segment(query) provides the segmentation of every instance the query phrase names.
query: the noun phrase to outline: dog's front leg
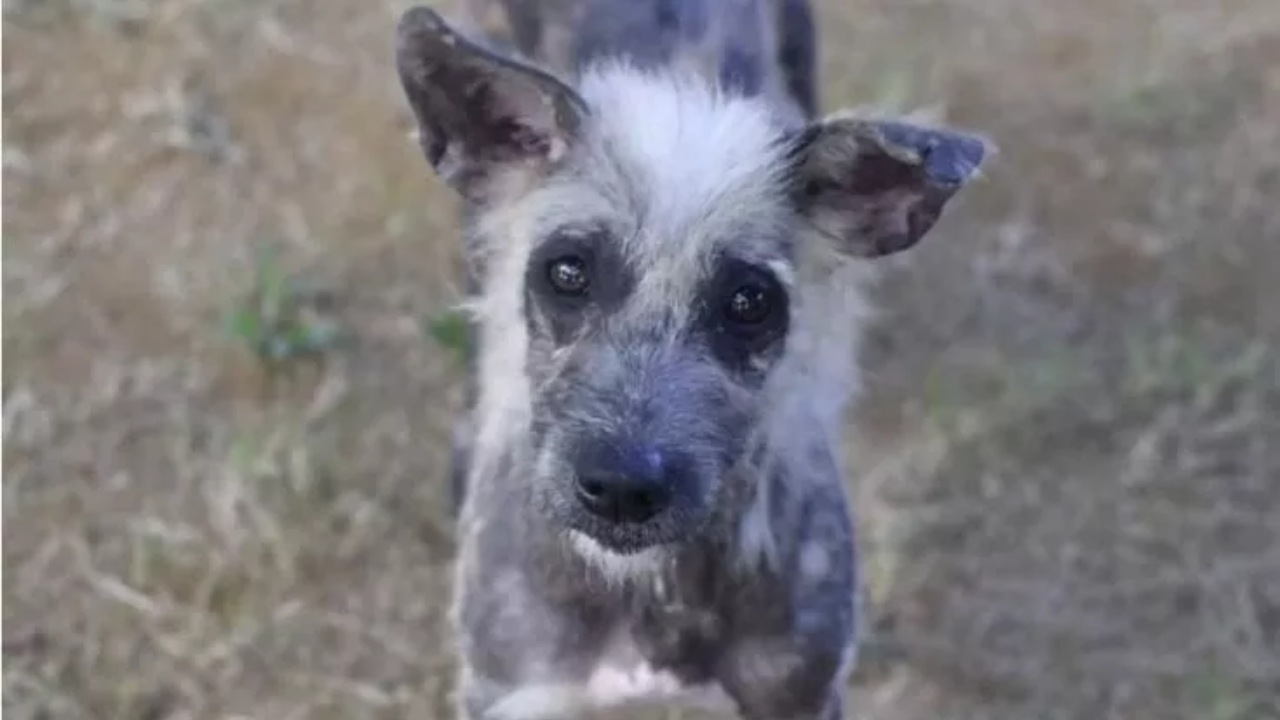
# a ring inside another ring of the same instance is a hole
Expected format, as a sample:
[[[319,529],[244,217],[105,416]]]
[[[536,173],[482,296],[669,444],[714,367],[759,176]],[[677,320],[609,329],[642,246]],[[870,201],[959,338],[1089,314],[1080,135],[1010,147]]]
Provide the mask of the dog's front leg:
[[[758,607],[788,608],[781,614],[739,612],[734,635],[721,664],[720,680],[747,720],[835,720],[842,717],[844,686],[851,671],[856,649],[857,586],[851,523],[844,509],[842,491],[835,480],[810,497],[796,536],[794,559],[778,574],[758,583],[766,595],[753,600]]]
[[[838,720],[842,717],[844,673],[846,664],[839,648],[821,649],[799,643],[793,638],[768,638],[738,643],[726,659],[727,674],[720,681],[737,706],[743,720]]]

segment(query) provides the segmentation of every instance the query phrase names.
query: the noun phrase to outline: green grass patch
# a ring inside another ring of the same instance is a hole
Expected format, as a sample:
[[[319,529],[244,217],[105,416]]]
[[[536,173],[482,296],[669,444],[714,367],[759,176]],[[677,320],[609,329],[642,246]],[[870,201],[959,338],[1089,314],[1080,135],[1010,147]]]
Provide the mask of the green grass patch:
[[[459,365],[465,366],[466,360],[472,349],[469,328],[469,322],[464,311],[457,309],[451,309],[439,313],[428,319],[425,324],[425,332],[427,336],[448,353],[452,355]]]
[[[277,248],[272,244],[264,244],[259,249],[255,264],[253,285],[246,300],[227,314],[224,321],[225,333],[247,346],[266,366],[277,367],[291,361],[322,355],[337,344],[342,335],[336,325],[320,317],[312,307],[311,294],[302,289],[296,278],[287,273],[281,264]]]

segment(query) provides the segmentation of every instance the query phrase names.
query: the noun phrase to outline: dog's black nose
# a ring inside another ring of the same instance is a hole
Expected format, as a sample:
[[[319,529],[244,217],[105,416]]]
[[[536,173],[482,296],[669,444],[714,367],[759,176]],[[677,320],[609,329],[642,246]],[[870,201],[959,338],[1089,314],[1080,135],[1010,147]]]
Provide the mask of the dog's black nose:
[[[627,453],[609,452],[606,458],[599,457],[579,474],[576,483],[576,495],[581,504],[592,513],[611,522],[636,524],[646,522],[671,504],[673,493],[672,467],[659,452],[644,450],[633,450]]]
[[[616,523],[641,523],[653,517],[670,503],[670,491],[661,481],[657,482],[647,479],[621,475],[594,475],[579,478],[577,484],[577,495],[582,504],[595,515]]]

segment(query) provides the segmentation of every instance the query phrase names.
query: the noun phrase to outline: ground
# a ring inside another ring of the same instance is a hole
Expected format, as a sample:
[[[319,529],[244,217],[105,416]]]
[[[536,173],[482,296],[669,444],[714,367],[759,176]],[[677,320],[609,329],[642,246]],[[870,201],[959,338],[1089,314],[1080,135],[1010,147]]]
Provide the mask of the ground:
[[[454,203],[418,156],[390,63],[393,20],[406,3],[347,0],[6,0],[3,33],[4,442],[3,563],[4,710],[8,718],[444,718],[451,655],[442,623],[452,550],[445,463],[458,368],[437,319],[456,297]],[[1177,719],[1238,720],[1280,717],[1280,66],[1280,5],[1273,0],[830,0],[820,3],[824,107],[858,104],[925,113],[987,133],[1001,152],[923,246],[892,261],[876,293],[880,311],[864,358],[868,388],[849,425],[850,491],[863,539],[869,639],[854,679],[850,716],[872,720]]]

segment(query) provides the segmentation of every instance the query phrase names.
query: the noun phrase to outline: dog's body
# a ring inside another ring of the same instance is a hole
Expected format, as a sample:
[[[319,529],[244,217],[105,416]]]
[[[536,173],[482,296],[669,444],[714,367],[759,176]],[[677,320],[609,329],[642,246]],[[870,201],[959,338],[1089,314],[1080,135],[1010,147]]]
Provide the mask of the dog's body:
[[[412,10],[402,19],[396,60],[430,163],[465,198],[464,247],[477,297],[471,423],[457,438],[455,485],[462,497],[455,613],[461,656],[458,708],[468,718],[557,718],[644,701],[708,704],[751,718],[836,719],[856,645],[856,582],[853,536],[836,455],[845,406],[856,384],[853,366],[862,310],[863,260],[902,250],[918,242],[981,161],[984,145],[970,137],[898,123],[842,119],[813,122],[812,25],[804,0],[475,0],[470,20],[490,44],[540,61],[542,70],[461,37],[429,10]]]

